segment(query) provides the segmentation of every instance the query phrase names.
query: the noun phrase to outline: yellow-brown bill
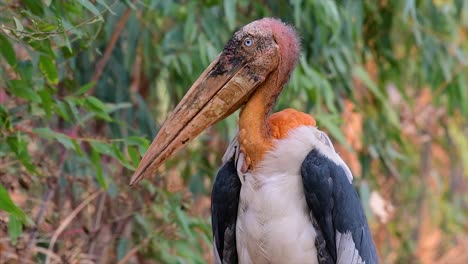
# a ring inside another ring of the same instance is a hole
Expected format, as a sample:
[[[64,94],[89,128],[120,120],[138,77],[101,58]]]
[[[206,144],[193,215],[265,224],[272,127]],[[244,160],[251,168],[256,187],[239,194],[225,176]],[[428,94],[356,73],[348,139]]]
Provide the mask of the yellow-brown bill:
[[[150,146],[132,177],[130,184],[133,185],[144,177],[152,173],[165,161],[178,150],[208,127],[231,114],[243,104],[257,85],[263,81],[267,74],[263,72],[262,76],[257,75],[253,76],[248,63],[242,60],[230,60],[221,55],[214,60],[195,82],[190,89],[165,122]]]
[[[159,166],[178,150],[208,127],[231,114],[245,103],[259,84],[261,84],[278,65],[280,61],[278,54],[280,50],[269,28],[258,30],[253,22],[235,33],[225,46],[222,53],[214,60],[195,82],[165,122],[146,153],[132,177],[130,184],[134,184],[144,177],[154,173]]]

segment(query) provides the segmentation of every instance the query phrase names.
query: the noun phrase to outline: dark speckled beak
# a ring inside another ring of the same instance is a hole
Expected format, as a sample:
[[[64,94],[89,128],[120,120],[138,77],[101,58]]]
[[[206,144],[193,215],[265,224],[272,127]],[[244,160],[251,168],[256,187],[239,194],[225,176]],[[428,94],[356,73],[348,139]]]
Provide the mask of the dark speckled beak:
[[[251,65],[241,58],[235,58],[225,54],[220,54],[208,67],[195,82],[190,89],[165,122],[146,153],[132,177],[130,183],[132,185],[155,172],[162,163],[171,157],[174,153],[207,128],[218,121],[230,115],[244,103],[255,89],[266,77],[269,72],[265,72],[261,75],[254,75],[250,69]]]

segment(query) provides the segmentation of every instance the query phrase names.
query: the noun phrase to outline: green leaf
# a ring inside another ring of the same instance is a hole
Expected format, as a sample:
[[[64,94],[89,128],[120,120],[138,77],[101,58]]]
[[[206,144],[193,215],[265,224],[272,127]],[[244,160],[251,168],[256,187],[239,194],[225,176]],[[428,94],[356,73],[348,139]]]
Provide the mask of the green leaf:
[[[140,161],[140,156],[138,152],[135,147],[129,146],[127,147],[127,151],[129,155],[133,165],[133,167],[137,167]]]
[[[147,139],[142,137],[130,136],[125,139],[125,142],[129,145],[133,146],[133,145],[138,147],[138,150],[141,156],[143,156],[146,152],[150,145],[150,141]]]
[[[77,121],[80,125],[84,125],[81,122],[81,114],[78,108],[78,107],[77,103],[72,100],[65,100],[64,103],[66,104],[66,108],[69,114],[72,118],[72,119]]]
[[[39,91],[38,92],[38,93],[41,98],[42,106],[46,114],[46,117],[49,119],[51,117],[52,111],[52,99],[50,91],[46,90],[47,89],[43,89]]]
[[[57,26],[53,24],[47,22],[41,21],[41,22],[37,24],[37,28],[42,32],[51,32],[57,30]]]
[[[89,1],[87,0],[78,0],[78,2],[93,14],[101,20],[103,20],[102,16],[98,9]]]
[[[113,151],[111,145],[100,141],[90,141],[90,143],[93,149],[99,153],[111,156],[113,155]]]
[[[366,71],[361,67],[355,67],[353,73],[354,76],[362,81],[366,86],[379,100],[384,101],[385,97],[373,80],[370,77]]]
[[[11,151],[15,154],[18,159],[29,172],[32,173],[35,171],[35,167],[32,163],[32,160],[27,149],[28,142],[24,140],[22,140],[19,134],[15,134],[17,135],[12,135],[7,138],[7,143]]]
[[[184,53],[182,54],[180,54],[179,58],[181,63],[185,68],[188,74],[191,74],[192,72],[192,60],[190,56],[188,54]]]
[[[17,216],[13,214],[10,214],[9,216],[8,229],[8,233],[10,237],[12,243],[14,246],[17,242],[17,239],[21,236],[23,228],[23,221]]]
[[[7,81],[7,87],[9,92],[14,95],[34,102],[41,102],[41,98],[40,97],[36,92],[36,91],[31,88],[30,84],[23,80],[9,80],[11,81]]]
[[[122,109],[127,109],[133,107],[132,103],[124,102],[120,103],[114,104],[107,103],[109,104],[106,104],[106,113],[110,114],[111,113],[115,112]]]
[[[93,112],[99,117],[107,121],[112,121],[112,119],[108,113],[107,112],[107,108],[105,104],[95,97],[91,96],[90,96],[86,98],[84,102],[84,106]]]
[[[0,34],[0,52],[2,55],[6,60],[10,66],[14,67],[16,64],[17,63],[16,58],[16,54],[13,48],[13,47],[9,41],[4,35]]]
[[[3,129],[8,130],[12,129],[11,128],[11,123],[10,118],[8,113],[2,105],[0,105],[0,131],[3,131]],[[1,132],[0,135],[2,134]]]
[[[77,95],[81,95],[85,93],[91,89],[95,84],[95,82],[92,82],[88,83],[80,87],[74,94]]]
[[[58,77],[58,73],[55,65],[55,61],[50,58],[46,56],[40,56],[39,63],[39,67],[42,72],[46,78],[49,82],[55,85],[58,84],[59,79]]]
[[[135,169],[133,165],[129,163],[120,150],[117,145],[118,144],[110,144],[98,141],[91,141],[90,143],[92,147],[96,152],[110,156],[118,160],[122,165],[131,170]]]
[[[41,1],[33,0],[22,0],[22,4],[26,6],[26,8],[30,10],[33,14],[40,16],[42,16],[44,15],[44,11],[42,6]]]
[[[114,143],[112,146],[113,157],[117,158],[121,164],[130,170],[135,170],[136,168],[131,164],[129,162],[120,150],[117,144]]]
[[[70,40],[67,34],[63,33],[65,34],[62,34],[64,43],[65,45],[61,48],[64,58],[71,58],[77,54],[76,49],[74,53],[74,51],[72,48]]]
[[[81,156],[83,155],[83,153],[81,149],[80,144],[76,141],[78,140],[72,140],[72,143],[77,154]]]
[[[21,20],[17,19],[19,18],[13,17],[15,24],[17,32],[18,31],[24,31],[24,26],[22,24]]]
[[[40,40],[34,40],[27,43],[36,50],[43,53],[48,55],[53,58],[56,56],[53,48],[52,47],[51,40],[49,39],[44,39]]]
[[[128,250],[130,244],[128,239],[124,237],[120,237],[122,238],[118,239],[117,248],[117,260],[119,260],[119,261],[127,254]]]
[[[3,186],[4,185],[0,185],[0,210],[2,210],[10,214],[11,215],[16,217],[23,222],[25,222],[26,218],[24,212],[18,207],[12,201],[8,192]]]
[[[101,161],[101,157],[94,147],[91,152],[91,161],[96,171],[96,179],[99,184],[103,189],[107,189],[108,186],[104,177]]]
[[[187,17],[184,26],[184,42],[187,43],[191,43],[196,39],[197,35],[197,30],[195,20],[196,16],[196,12],[189,12],[187,15]]]
[[[62,144],[62,145],[68,149],[73,149],[75,148],[75,144],[74,144],[72,139],[66,135],[62,133],[56,132],[48,128],[36,128],[32,130],[34,134],[43,138],[54,140],[56,140]]]
[[[181,211],[180,207],[176,207],[175,209],[175,213],[179,222],[180,225],[185,234],[191,234],[188,221],[187,218],[187,216]]]
[[[127,6],[134,10],[135,8],[136,10],[136,7],[134,3],[130,0],[123,0],[126,6]]]
[[[228,24],[229,28],[231,31],[235,29],[236,23],[236,0],[224,0],[224,10]]]
[[[110,7],[106,2],[105,0],[97,0],[98,3],[106,8],[106,10],[108,10],[110,14],[115,15],[117,14],[110,8]]]
[[[32,63],[31,60],[24,60],[26,61],[21,61],[17,64],[16,69],[20,76],[23,81],[27,82],[29,88],[30,87],[31,87],[32,80],[34,72],[34,68]]]
[[[390,106],[390,105],[385,95],[379,88],[377,84],[373,81],[369,75],[366,70],[361,67],[355,67],[353,72],[353,76],[362,81],[366,86],[375,96],[383,105],[383,109],[382,113],[386,115],[391,124],[398,128],[399,125],[398,116],[394,108]]]
[[[70,121],[72,117],[72,115],[70,112],[68,104],[62,101],[58,100],[56,100],[56,104],[53,104],[54,107],[53,108],[56,113],[65,120],[68,121]]]
[[[290,1],[293,6],[294,10],[294,21],[296,26],[299,27],[300,27],[301,18],[302,10],[301,5],[302,7],[302,0],[293,0],[291,1]]]
[[[369,206],[370,202],[369,203],[371,191],[366,181],[363,181],[359,186],[359,196],[365,213],[368,219],[372,219],[373,218],[373,214],[372,211]]]

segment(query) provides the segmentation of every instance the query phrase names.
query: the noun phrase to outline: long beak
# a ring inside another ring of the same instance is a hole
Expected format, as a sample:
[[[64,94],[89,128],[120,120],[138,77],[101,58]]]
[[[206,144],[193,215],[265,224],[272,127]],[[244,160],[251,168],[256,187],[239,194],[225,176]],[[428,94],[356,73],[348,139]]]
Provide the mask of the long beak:
[[[178,150],[208,127],[231,114],[241,106],[249,97],[258,84],[264,80],[264,78],[252,78],[252,73],[246,65],[239,62],[230,62],[221,55],[216,58],[195,82],[187,93],[163,125],[131,178],[130,185],[135,184],[143,178],[155,172],[158,167]]]

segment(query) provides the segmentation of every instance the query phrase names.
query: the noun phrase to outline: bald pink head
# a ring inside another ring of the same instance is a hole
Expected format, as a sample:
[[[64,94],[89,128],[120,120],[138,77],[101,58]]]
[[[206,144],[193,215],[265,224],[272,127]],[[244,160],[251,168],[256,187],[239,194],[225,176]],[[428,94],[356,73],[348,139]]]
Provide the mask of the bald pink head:
[[[279,70],[283,72],[288,77],[296,65],[300,52],[300,39],[294,28],[278,19],[272,18],[264,18],[252,22],[244,27],[243,30],[253,35],[268,35],[272,37],[279,47],[280,55]]]
[[[295,66],[299,57],[300,49],[300,41],[298,35],[293,27],[284,23],[281,20],[272,18],[263,18],[265,19],[258,20],[259,24],[266,27],[270,27],[274,38],[280,48],[281,59],[284,67],[285,68],[292,70]]]
[[[283,81],[287,81],[297,62],[300,52],[300,43],[298,35],[292,26],[287,25],[278,19],[272,18],[265,18],[251,22],[246,25],[234,34],[232,38],[226,44],[220,57],[220,62],[215,66],[214,73],[217,74],[224,73],[226,69],[236,67],[234,66],[251,62],[257,60],[256,70],[258,71],[266,63],[270,66],[277,69],[281,76],[284,76]]]

